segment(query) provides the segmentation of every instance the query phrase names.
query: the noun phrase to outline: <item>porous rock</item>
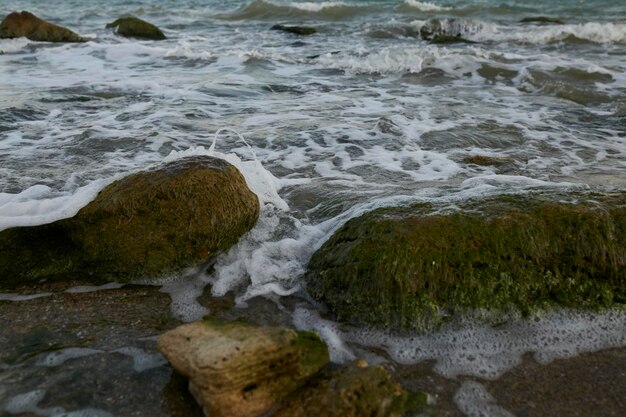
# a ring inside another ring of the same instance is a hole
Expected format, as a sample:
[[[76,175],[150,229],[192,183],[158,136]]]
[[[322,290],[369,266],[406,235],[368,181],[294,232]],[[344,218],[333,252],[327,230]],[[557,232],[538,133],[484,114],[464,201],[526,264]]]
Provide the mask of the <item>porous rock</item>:
[[[506,310],[512,308],[525,312],[552,306],[594,308],[626,303],[626,197],[605,198],[592,196],[574,203],[547,201],[543,198],[504,196],[483,201],[470,201],[460,205],[461,210],[447,214],[437,213],[437,208],[429,205],[380,209],[351,220],[335,233],[312,257],[305,277],[309,294],[325,305],[342,321],[386,327],[428,329],[441,323],[448,314],[475,309]]]
[[[39,18],[31,13],[26,11],[14,12],[8,15],[0,24],[0,38],[12,38],[25,37],[33,41],[56,42],[84,42],[84,39],[75,33],[68,29],[48,22]]]
[[[123,17],[119,18],[113,22],[107,24],[105,28],[115,28],[115,33],[120,36],[152,40],[164,40],[166,38],[162,31],[156,26],[141,19],[131,16],[129,17]]]
[[[253,417],[262,415],[276,406],[288,395],[301,386],[329,362],[327,346],[313,333],[295,331],[280,327],[259,327],[240,322],[225,323],[205,320],[181,326],[162,335],[158,340],[158,348],[177,371],[189,379],[189,389],[209,417]]]
[[[96,282],[108,280],[125,281],[140,278],[154,278],[198,265],[231,246],[256,223],[259,212],[259,202],[257,196],[249,190],[243,177],[235,167],[222,160],[206,156],[196,156],[177,160],[149,170],[132,174],[105,187],[92,202],[80,210],[76,216],[46,225],[8,229],[0,232],[0,287],[8,287],[29,282],[58,279],[78,275]]]

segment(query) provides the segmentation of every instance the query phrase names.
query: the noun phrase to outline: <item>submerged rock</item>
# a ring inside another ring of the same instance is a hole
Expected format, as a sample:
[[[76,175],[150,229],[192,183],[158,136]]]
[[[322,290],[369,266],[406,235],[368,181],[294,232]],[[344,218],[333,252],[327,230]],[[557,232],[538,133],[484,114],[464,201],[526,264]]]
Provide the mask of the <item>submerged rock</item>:
[[[436,44],[450,44],[457,43],[476,44],[476,42],[460,37],[462,36],[439,35],[434,35],[430,41],[431,43]]]
[[[500,166],[513,164],[514,162],[511,158],[475,154],[463,157],[463,162],[470,164],[473,164],[481,166]]]
[[[564,24],[564,21],[560,19],[547,17],[545,16],[536,16],[534,17],[527,17],[520,20],[520,23],[531,23],[552,24]]]
[[[203,408],[205,414],[214,417],[250,417],[263,415],[277,405],[287,396],[327,365],[329,359],[327,347],[314,333],[298,332],[280,327],[259,327],[239,322],[225,323],[213,321],[202,321],[181,326],[162,335],[158,341],[159,349],[175,369],[190,380],[188,388]]]
[[[428,395],[424,393],[411,394],[404,390],[401,385],[393,382],[391,374],[388,370],[381,366],[368,366],[361,361],[357,361],[349,365],[333,372],[326,372],[310,381],[307,386],[293,396],[282,409],[277,412],[273,417],[360,417],[364,416],[387,417],[403,417],[407,412],[425,408],[428,401]]]
[[[312,27],[298,26],[286,26],[281,24],[277,24],[273,26],[272,25],[271,30],[278,30],[294,34],[306,36],[307,35],[311,35],[317,33],[316,29]]]
[[[420,35],[422,39],[437,44],[464,43],[472,44],[476,42],[464,38],[463,35],[480,29],[481,23],[470,20],[462,19],[432,19],[424,24],[420,29]]]
[[[119,18],[113,22],[107,24],[105,28],[115,28],[115,33],[120,36],[153,40],[164,40],[166,38],[162,31],[156,26],[138,18],[130,16],[132,17],[125,17]]]
[[[8,15],[0,24],[0,38],[12,38],[25,37],[33,41],[56,42],[84,42],[85,40],[75,33],[68,29],[45,21],[26,11],[14,12]]]
[[[451,214],[434,214],[434,208],[426,205],[412,207],[379,209],[348,222],[315,253],[310,262],[306,276],[308,290],[313,297],[324,304],[342,321],[400,328],[432,328],[442,321],[445,315],[473,308],[504,310],[515,307],[523,312],[554,305],[582,308],[626,304],[626,199],[622,196],[601,204],[589,199],[586,203],[571,204],[545,201],[537,198],[504,196],[485,201],[470,201],[461,207],[462,211]]]
[[[96,198],[73,217],[42,226],[13,228],[0,232],[0,287],[10,287],[24,283],[67,278],[69,274],[90,277],[96,282],[106,280],[127,281],[138,278],[154,278],[200,264],[219,252],[227,249],[256,224],[259,212],[259,202],[257,196],[249,190],[242,175],[233,166],[222,160],[206,156],[198,156],[178,160],[149,170],[130,175],[111,184],[101,191]]]

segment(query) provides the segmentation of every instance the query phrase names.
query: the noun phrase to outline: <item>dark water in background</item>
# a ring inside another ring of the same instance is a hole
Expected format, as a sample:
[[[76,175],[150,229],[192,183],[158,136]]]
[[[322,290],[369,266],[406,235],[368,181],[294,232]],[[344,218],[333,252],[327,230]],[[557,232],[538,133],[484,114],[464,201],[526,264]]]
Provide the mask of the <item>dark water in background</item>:
[[[626,3],[617,1],[359,1],[325,2],[251,1],[61,1],[9,0],[0,4],[0,15],[21,9],[68,27],[92,40],[84,44],[53,45],[20,39],[0,41],[0,191],[0,228],[43,223],[72,215],[108,183],[119,176],[188,154],[207,153],[217,131],[223,128],[216,145],[217,152],[237,165],[265,204],[258,226],[218,262],[213,273],[190,283],[167,284],[179,316],[191,321],[206,312],[193,301],[208,282],[217,296],[234,289],[241,303],[257,295],[285,296],[301,289],[301,276],[313,251],[346,219],[378,206],[416,201],[451,202],[476,196],[528,191],[619,190],[626,189]],[[161,43],[119,38],[103,27],[126,12],[160,25],[169,39]],[[420,27],[435,18],[476,44],[433,45],[420,38]],[[274,23],[313,25],[320,32],[307,38],[269,30]],[[376,342],[378,336],[369,338],[371,344],[391,344],[398,361],[425,359],[411,352],[411,341]],[[476,154],[508,158],[511,162],[500,168],[475,166],[462,160]],[[293,318],[300,327],[334,328],[313,319],[300,311]],[[521,18],[542,15],[563,20],[564,24],[521,24]],[[542,343],[512,349],[514,358]],[[443,357],[445,349],[432,349],[431,357]],[[626,341],[613,338],[609,345],[622,346]],[[242,134],[248,147],[232,130]],[[343,347],[334,352],[340,360]]]

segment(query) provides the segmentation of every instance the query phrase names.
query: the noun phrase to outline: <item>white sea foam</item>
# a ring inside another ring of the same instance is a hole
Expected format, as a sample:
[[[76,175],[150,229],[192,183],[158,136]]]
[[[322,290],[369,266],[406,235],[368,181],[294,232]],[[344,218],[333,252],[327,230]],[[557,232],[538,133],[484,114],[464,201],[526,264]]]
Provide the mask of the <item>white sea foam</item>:
[[[52,352],[46,355],[46,356],[39,360],[37,364],[40,366],[53,367],[59,366],[69,360],[90,356],[97,354],[103,353],[103,351],[95,349],[85,348],[71,347],[73,348],[67,348]]]
[[[41,185],[35,185],[17,194],[5,193],[0,193],[0,230],[14,227],[39,225],[74,216],[81,208],[94,199],[100,190],[117,178],[112,177],[94,181],[84,186],[72,191],[55,190],[47,186]]]
[[[421,11],[430,12],[451,10],[452,7],[441,6],[428,1],[423,2],[415,0],[405,0],[404,3],[406,5]]]
[[[495,400],[486,390],[484,386],[477,382],[473,381],[464,381],[454,397],[454,400],[460,410],[468,417],[515,417],[515,415],[509,412],[497,404]]]
[[[494,380],[511,368],[521,363],[522,356],[531,351],[538,362],[547,363],[556,359],[573,357],[582,353],[626,346],[626,312],[622,310],[610,310],[598,313],[569,310],[553,310],[527,319],[517,318],[495,328],[470,322],[454,325],[432,334],[407,336],[396,336],[379,330],[355,329],[338,325],[320,318],[317,312],[301,307],[294,313],[294,322],[298,328],[319,331],[322,338],[328,333],[325,329],[333,329],[332,334],[325,341],[330,344],[335,343],[330,352],[342,352],[332,359],[341,362],[350,355],[346,351],[346,343],[383,349],[397,362],[403,364],[413,364],[428,360],[436,360],[435,371],[447,377],[467,375]]]
[[[112,351],[131,357],[133,360],[133,369],[138,373],[161,366],[167,363],[167,362],[161,354],[157,353],[149,353],[141,349],[134,347],[123,347]]]
[[[5,39],[0,39],[0,54],[8,54],[18,52],[22,50],[27,46],[33,42],[27,39],[28,38],[23,38]]]
[[[345,2],[335,2],[331,1],[329,2],[295,2],[289,3],[289,6],[293,7],[297,9],[306,11],[311,12],[319,12],[325,9],[348,6]]]

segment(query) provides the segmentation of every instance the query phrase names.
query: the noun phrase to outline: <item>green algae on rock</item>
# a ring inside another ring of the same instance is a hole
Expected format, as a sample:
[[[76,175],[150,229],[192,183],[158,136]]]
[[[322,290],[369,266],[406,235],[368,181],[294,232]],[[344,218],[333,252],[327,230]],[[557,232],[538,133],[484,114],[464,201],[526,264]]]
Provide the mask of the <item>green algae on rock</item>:
[[[198,156],[181,159],[143,172],[132,174],[105,187],[92,202],[80,210],[76,216],[46,225],[8,229],[0,233],[0,288],[10,288],[21,284],[67,278],[75,274],[99,283],[106,280],[125,281],[142,278],[155,278],[201,264],[214,255],[229,248],[256,223],[259,213],[259,202],[257,196],[249,190],[243,177],[236,168],[222,160],[206,156]]]
[[[532,17],[526,17],[520,20],[520,23],[529,23],[550,24],[556,24],[561,25],[565,23],[563,20],[556,18],[552,18],[544,16],[534,16]]]
[[[310,35],[317,33],[316,29],[312,27],[298,26],[288,26],[280,24],[277,24],[273,26],[272,25],[271,30],[277,30],[303,36]]]
[[[440,324],[446,315],[471,309],[507,310],[513,307],[525,312],[538,308],[557,306],[592,308],[626,303],[626,201],[623,197],[598,203],[591,200],[572,204],[546,201],[535,197],[506,196],[483,201],[470,201],[460,208],[465,211],[451,214],[433,214],[434,209],[427,205],[411,207],[379,209],[348,222],[312,256],[306,275],[307,289],[313,297],[324,304],[342,321],[403,329],[427,329]]]
[[[0,24],[0,38],[12,38],[25,37],[33,41],[56,42],[84,42],[85,40],[75,33],[68,29],[48,22],[39,18],[31,13],[26,11],[14,12],[8,15]]]
[[[295,331],[281,327],[264,327],[251,325],[240,321],[228,323],[212,320],[205,320],[181,326],[162,335],[158,341],[159,349],[175,369],[190,380],[189,389],[203,408],[205,414],[215,417],[251,417],[263,415],[277,405],[288,395],[327,365],[329,358],[327,347],[314,333]]]
[[[381,366],[367,366],[357,361],[334,371],[326,371],[312,379],[303,389],[294,394],[284,407],[277,412],[273,417],[360,417],[364,416],[387,417],[402,417],[408,412],[422,411],[427,405],[428,395],[424,393],[409,393],[403,389],[401,385],[393,382],[390,371]]]
[[[138,18],[132,16],[128,17],[119,18],[113,22],[107,24],[105,28],[115,28],[115,33],[121,36],[144,39],[155,40],[164,40],[166,38],[162,31],[156,26]]]

